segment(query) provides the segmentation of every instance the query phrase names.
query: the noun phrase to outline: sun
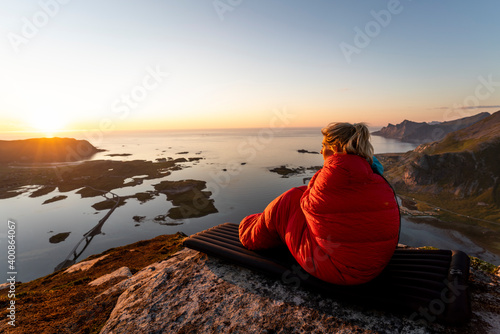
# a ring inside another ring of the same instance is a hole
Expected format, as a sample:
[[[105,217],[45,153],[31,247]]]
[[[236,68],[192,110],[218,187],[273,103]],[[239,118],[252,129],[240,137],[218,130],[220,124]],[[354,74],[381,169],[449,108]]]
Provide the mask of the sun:
[[[66,124],[65,118],[55,113],[40,112],[35,115],[31,115],[30,120],[31,126],[35,132],[43,134],[47,137],[52,137],[58,132],[63,131]]]

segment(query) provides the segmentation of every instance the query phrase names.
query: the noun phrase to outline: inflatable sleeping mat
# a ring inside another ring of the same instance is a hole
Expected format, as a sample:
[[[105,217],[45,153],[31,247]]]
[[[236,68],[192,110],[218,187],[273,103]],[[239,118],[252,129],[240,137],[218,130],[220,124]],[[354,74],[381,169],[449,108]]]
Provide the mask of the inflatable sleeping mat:
[[[284,284],[292,284],[309,287],[332,298],[346,298],[350,301],[376,305],[411,312],[415,319],[436,320],[449,324],[459,324],[468,321],[471,316],[470,300],[468,282],[469,266],[470,262],[468,257],[463,251],[441,250],[417,250],[398,248],[388,265],[378,277],[366,284],[351,286],[341,286],[322,281],[302,270],[286,247],[270,249],[263,251],[249,251],[240,243],[237,224],[225,223],[193,235],[184,240],[184,246],[281,279]]]

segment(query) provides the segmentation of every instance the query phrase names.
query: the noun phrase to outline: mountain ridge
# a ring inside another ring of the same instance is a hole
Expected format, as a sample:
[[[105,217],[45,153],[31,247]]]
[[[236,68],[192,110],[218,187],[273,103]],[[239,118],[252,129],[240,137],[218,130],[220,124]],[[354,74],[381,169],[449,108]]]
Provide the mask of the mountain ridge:
[[[500,110],[491,115],[465,128],[450,133],[443,139],[420,145],[412,151],[397,155],[380,155],[386,168],[386,177],[399,193],[429,201],[457,212],[492,221],[500,222],[500,166],[497,161],[500,151]]]
[[[381,136],[387,138],[397,139],[402,141],[420,144],[435,141],[444,138],[447,134],[467,127],[491,115],[487,112],[483,112],[475,115],[462,118],[456,120],[436,123],[434,122],[416,122],[405,119],[405,120],[398,124],[394,125],[390,123],[378,131],[373,132],[372,135]]]

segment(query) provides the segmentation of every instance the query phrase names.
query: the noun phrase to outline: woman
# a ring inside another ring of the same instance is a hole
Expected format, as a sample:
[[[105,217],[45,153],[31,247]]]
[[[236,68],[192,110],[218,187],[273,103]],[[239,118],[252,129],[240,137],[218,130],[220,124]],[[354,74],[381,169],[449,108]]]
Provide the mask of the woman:
[[[292,188],[271,202],[262,213],[254,214],[243,219],[239,227],[240,240],[245,247],[252,250],[264,249],[286,244],[291,253],[304,270],[317,278],[334,284],[349,285],[366,283],[376,277],[388,263],[398,243],[400,222],[399,211],[392,189],[380,174],[383,170],[376,159],[374,164],[373,148],[369,140],[370,134],[365,124],[331,123],[322,130],[323,140],[321,153],[324,159],[323,168],[314,175],[307,186]]]

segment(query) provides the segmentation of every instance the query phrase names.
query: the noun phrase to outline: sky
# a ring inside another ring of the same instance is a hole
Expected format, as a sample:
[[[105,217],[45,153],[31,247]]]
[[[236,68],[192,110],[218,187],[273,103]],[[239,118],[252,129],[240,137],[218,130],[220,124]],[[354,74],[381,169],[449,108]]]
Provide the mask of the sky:
[[[500,22],[498,18],[500,3],[496,0],[476,2],[443,0],[342,1],[338,0],[107,0],[32,0],[14,1],[0,0],[0,133],[38,131],[55,134],[59,130],[142,130],[265,127],[277,126],[277,122],[296,127],[323,126],[333,121],[366,122],[372,126],[395,124],[407,119],[415,121],[447,121],[484,112],[500,110]]]

